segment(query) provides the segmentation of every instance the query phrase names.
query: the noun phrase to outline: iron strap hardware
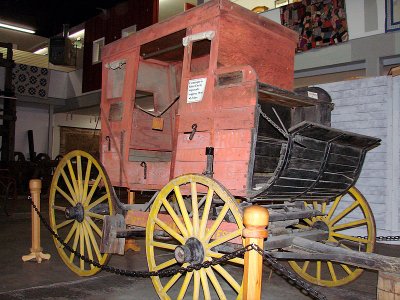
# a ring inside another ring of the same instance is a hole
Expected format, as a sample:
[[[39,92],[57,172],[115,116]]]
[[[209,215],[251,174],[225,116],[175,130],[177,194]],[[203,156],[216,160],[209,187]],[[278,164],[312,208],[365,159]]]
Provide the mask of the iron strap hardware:
[[[267,116],[266,113],[263,112],[260,105],[257,105],[256,107],[259,112],[263,118],[264,118],[276,129],[286,138],[288,138],[289,134],[272,120],[272,119]]]
[[[225,254],[219,258],[214,258],[210,261],[206,261],[202,263],[190,265],[186,267],[181,267],[169,270],[153,271],[134,271],[121,269],[106,265],[103,265],[86,257],[65,243],[55,231],[51,227],[33,202],[30,196],[28,196],[32,206],[43,224],[50,233],[69,251],[74,254],[80,259],[102,270],[119,275],[130,277],[136,277],[147,278],[155,276],[162,277],[170,277],[180,273],[182,274],[225,263],[234,258],[241,257],[245,252],[253,250],[259,253],[270,267],[280,276],[286,279],[289,283],[298,287],[304,294],[309,296],[314,299],[321,300],[327,300],[327,298],[295,274],[282,265],[266,251],[262,250],[257,244],[251,244],[227,254]]]

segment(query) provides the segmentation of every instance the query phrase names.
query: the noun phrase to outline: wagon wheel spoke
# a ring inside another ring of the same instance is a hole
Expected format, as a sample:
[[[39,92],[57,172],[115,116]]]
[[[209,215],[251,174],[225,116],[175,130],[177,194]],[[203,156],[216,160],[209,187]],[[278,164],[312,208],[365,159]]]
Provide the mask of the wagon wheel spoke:
[[[70,177],[71,179],[74,191],[74,192],[76,196],[77,201],[80,202],[80,196],[79,189],[77,181],[75,174],[75,172],[73,168],[71,160],[70,159],[67,163],[68,168]],[[76,158],[75,159],[76,161]]]
[[[69,153],[60,161],[54,173],[50,189],[49,202],[50,226],[63,242],[67,245],[74,251],[86,256],[90,259],[100,264],[105,264],[111,255],[102,253],[100,251],[100,245],[102,234],[102,226],[105,215],[111,215],[115,213],[112,204],[109,181],[105,172],[102,167],[90,154],[77,150]],[[64,245],[54,238],[55,243],[60,256],[64,262],[72,271],[81,276],[88,276],[98,273],[100,269],[86,262],[78,257],[75,253],[71,253]],[[99,205],[104,205],[105,214],[89,211]],[[91,185],[91,176],[96,179]]]
[[[336,273],[335,272],[332,262],[328,261],[327,264],[331,278],[332,278],[332,281],[337,281]]]
[[[102,231],[93,221],[90,217],[86,217],[86,219],[91,228],[93,228],[97,234],[101,237],[102,235]]]
[[[192,235],[193,233],[193,227],[190,220],[187,209],[185,204],[180,190],[179,187],[175,186],[174,188],[176,199],[178,203],[180,210],[182,216],[189,235]]]
[[[67,175],[63,169],[60,170],[60,171],[65,183],[69,191],[71,196],[73,197],[71,198],[77,199],[77,196],[73,187],[72,186],[72,185]]]
[[[184,237],[188,237],[188,233],[184,225],[175,212],[175,211],[165,198],[161,199],[161,200],[164,207],[172,218],[175,223]]]
[[[160,242],[153,241],[152,244],[152,246],[159,248],[161,248],[169,250],[175,250],[176,246],[176,245]]]
[[[102,260],[102,256],[98,247],[98,245],[95,236],[91,227],[89,224],[86,224],[86,228],[92,245],[98,260],[100,261]]]
[[[205,241],[209,241],[212,236],[213,236],[220,225],[222,221],[225,217],[229,209],[229,206],[225,204],[223,208],[216,219],[206,235],[204,239]]]
[[[199,299],[200,287],[200,272],[198,271],[194,271],[193,278],[194,276],[194,280],[193,295],[193,299]]]
[[[204,297],[206,300],[210,300],[211,298],[210,291],[208,283],[207,275],[206,274],[205,269],[201,269],[200,272],[201,283],[203,288]]]
[[[104,215],[99,214],[88,211],[84,212],[87,214],[85,215],[92,217],[96,219],[104,220]]]
[[[108,195],[106,194],[96,200],[86,207],[86,210],[89,211],[96,206],[101,203],[107,200],[108,199]]]
[[[59,229],[68,225],[73,222],[75,221],[73,220],[67,220],[63,222],[59,224],[58,223],[55,227],[57,228],[55,229]]]
[[[177,298],[178,300],[183,299],[186,293],[186,291],[191,280],[193,273],[191,272],[187,272],[181,288]]]
[[[237,229],[235,231],[225,235],[222,237],[214,240],[210,243],[207,246],[208,249],[210,249],[221,244],[233,239],[239,236],[241,236],[242,232],[242,229]]]
[[[199,230],[199,216],[198,203],[197,192],[196,183],[192,181],[191,186],[192,211],[193,229],[193,235],[198,236]]]
[[[226,270],[220,265],[217,265],[213,266],[213,268],[226,279],[231,286],[235,289],[238,294],[239,294],[241,287],[241,286]]]
[[[85,205],[87,198],[88,194],[87,196],[88,191],[90,178],[92,166],[92,162],[93,161],[89,160],[87,165],[86,168],[86,172],[83,185],[83,194],[82,192],[83,199],[82,201]]]
[[[226,299],[226,298],[225,294],[214,273],[212,269],[210,268],[206,268],[205,271],[208,277],[209,277],[212,284],[218,295],[219,299]]]
[[[201,221],[200,223],[199,236],[201,239],[204,238],[205,233],[206,231],[206,227],[212,202],[212,198],[214,193],[214,191],[212,188],[208,188],[207,194],[206,196],[205,205]]]
[[[319,202],[314,201],[306,205],[320,211],[326,215],[308,219],[303,219],[304,223],[295,227],[302,229],[305,228],[314,227],[318,221],[318,228],[325,227],[329,234],[328,242],[336,243],[345,249],[372,253],[375,245],[375,224],[372,212],[368,205],[367,201],[355,187],[349,189],[347,194],[338,197],[328,205],[326,202]],[[303,262],[293,261],[289,261],[290,266],[303,278],[314,284],[331,287],[344,285],[354,280],[360,276],[363,270],[346,264],[329,261],[308,261]],[[356,236],[360,235],[366,236],[366,239]],[[351,231],[356,229],[357,235]],[[327,269],[328,272],[323,272]]]
[[[183,236],[182,236],[175,231],[169,226],[161,220],[157,218],[154,219],[155,223],[171,236],[181,243],[184,244],[185,240],[184,240]]]
[[[235,199],[222,187],[213,180],[205,176],[190,174],[175,178],[162,189],[153,203],[148,219],[146,230],[146,251],[149,270],[153,271],[199,263],[222,257],[223,253],[218,253],[219,249],[230,249],[225,247],[231,247],[229,243],[240,243],[243,226],[240,212]],[[238,299],[242,299],[241,286],[241,281],[234,278],[227,269],[221,266],[211,269],[202,269],[181,275],[176,275],[169,279],[165,279],[157,277],[152,277],[153,284],[161,299],[182,299],[188,291],[193,292],[194,299],[201,297],[200,288],[205,299],[226,299],[226,293],[223,288],[228,288],[236,294]],[[169,242],[153,240],[161,235],[155,233],[161,229],[175,240]],[[243,258],[234,258],[228,262],[229,268],[243,267]],[[179,208],[177,212],[173,207],[174,197]],[[228,284],[223,285],[218,282],[221,278]],[[179,290],[170,288],[175,285],[179,286]],[[225,220],[229,212],[229,223]],[[213,209],[218,212],[214,218]],[[210,289],[209,280],[214,288]],[[171,258],[172,253],[175,257]]]
[[[92,260],[94,259],[90,240],[87,227],[86,228],[87,224],[85,223],[83,223],[83,225],[85,228],[84,233],[85,243],[89,259]],[[91,264],[90,263],[90,268],[92,269],[95,267]]]
[[[56,210],[60,211],[65,212],[66,207],[62,206],[54,205],[51,207],[55,210]]]
[[[58,192],[73,206],[74,206],[78,203],[77,202],[73,200],[70,196],[63,191],[60,187],[56,186],[55,188],[57,192]]]
[[[64,240],[65,243],[67,244],[70,240],[77,229],[78,225],[78,222],[74,222],[74,223],[65,239]]]
[[[174,258],[172,259],[171,259],[161,264],[156,266],[154,269],[156,271],[158,271],[169,267],[177,263],[176,259]]]
[[[99,174],[93,184],[88,195],[87,196],[84,202],[84,204],[89,204],[93,195],[98,187],[101,180],[102,179],[100,174]]]

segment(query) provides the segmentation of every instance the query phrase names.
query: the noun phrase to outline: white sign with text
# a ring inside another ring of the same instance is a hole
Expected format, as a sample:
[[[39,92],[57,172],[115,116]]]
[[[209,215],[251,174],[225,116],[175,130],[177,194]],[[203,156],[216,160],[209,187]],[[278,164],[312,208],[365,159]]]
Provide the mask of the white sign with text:
[[[199,78],[190,80],[189,79],[188,86],[187,103],[193,103],[202,101],[205,89],[207,78]]]

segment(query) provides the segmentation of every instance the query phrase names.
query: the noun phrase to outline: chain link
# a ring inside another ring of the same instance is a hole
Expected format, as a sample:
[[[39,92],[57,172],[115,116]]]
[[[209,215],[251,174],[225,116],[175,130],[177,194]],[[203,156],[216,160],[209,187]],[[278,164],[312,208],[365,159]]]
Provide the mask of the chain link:
[[[391,236],[378,236],[375,238],[377,242],[378,241],[400,241],[400,236],[396,236],[395,235]],[[357,236],[358,238],[367,239],[368,239],[368,236]]]
[[[214,258],[210,261],[206,261],[202,263],[190,265],[186,267],[181,267],[169,270],[153,271],[134,271],[116,268],[111,266],[101,264],[86,257],[71,247],[60,238],[60,237],[51,227],[33,202],[30,196],[28,196],[32,206],[43,224],[52,235],[69,251],[74,254],[80,259],[102,270],[119,275],[131,277],[136,277],[147,278],[155,276],[162,277],[170,277],[179,273],[183,274],[204,268],[208,268],[212,266],[219,265],[227,262],[232,259],[243,256],[245,252],[253,250],[259,253],[271,268],[280,276],[286,279],[290,283],[296,285],[305,295],[309,295],[311,298],[321,300],[326,300],[327,298],[311,286],[281,264],[266,251],[265,251],[255,244],[251,244],[230,253],[226,254],[219,258]]]
[[[31,199],[30,195],[28,197],[32,206],[38,215],[40,219],[43,224],[49,231],[67,250],[74,254],[80,259],[102,270],[112,273],[125,276],[134,277],[138,277],[147,278],[155,276],[162,277],[170,277],[175,275],[179,273],[183,274],[187,272],[191,272],[195,270],[199,270],[203,268],[209,268],[209,267],[225,263],[234,258],[243,256],[242,255],[246,252],[254,249],[253,245],[249,245],[247,246],[227,254],[225,254],[219,258],[214,258],[210,261],[206,261],[202,263],[190,265],[186,267],[182,267],[169,270],[153,271],[133,271],[120,269],[106,265],[101,264],[86,257],[71,247],[61,239],[59,235],[54,231],[45,219]]]
[[[253,244],[253,249],[263,256],[265,262],[280,276],[286,279],[289,283],[294,285],[301,290],[304,294],[309,296],[314,299],[323,300],[327,300],[326,296],[322,294],[294,273],[278,262],[274,257],[269,254],[269,252],[262,249],[257,245]]]

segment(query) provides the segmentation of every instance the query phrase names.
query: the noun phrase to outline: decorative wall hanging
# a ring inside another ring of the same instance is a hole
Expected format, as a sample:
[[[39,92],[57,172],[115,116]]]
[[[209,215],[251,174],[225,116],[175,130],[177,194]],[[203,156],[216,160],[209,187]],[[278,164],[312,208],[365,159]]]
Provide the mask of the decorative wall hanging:
[[[281,17],[281,24],[299,33],[299,40],[297,50],[299,52],[306,51],[313,48],[317,48],[325,46],[337,44],[343,42],[348,41],[348,29],[346,17],[345,0],[304,0],[300,2],[290,4],[280,9]]]
[[[386,32],[391,31],[399,30],[400,28],[400,0],[386,0],[386,13],[385,26]]]
[[[21,95],[35,97],[43,98],[47,98],[48,94],[49,72],[48,68],[40,68],[35,66],[31,66],[23,64],[16,64],[13,70],[12,77],[12,83],[16,94]]]

